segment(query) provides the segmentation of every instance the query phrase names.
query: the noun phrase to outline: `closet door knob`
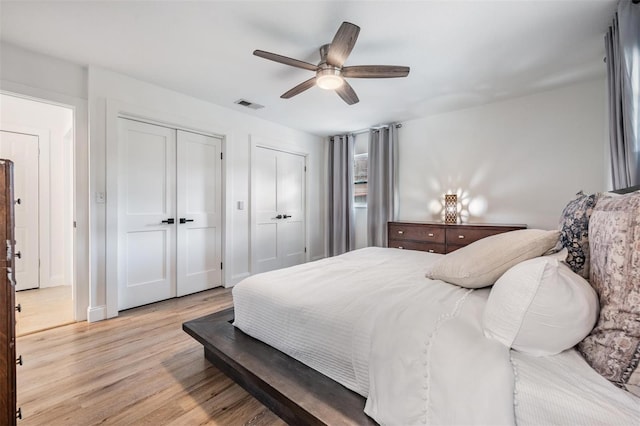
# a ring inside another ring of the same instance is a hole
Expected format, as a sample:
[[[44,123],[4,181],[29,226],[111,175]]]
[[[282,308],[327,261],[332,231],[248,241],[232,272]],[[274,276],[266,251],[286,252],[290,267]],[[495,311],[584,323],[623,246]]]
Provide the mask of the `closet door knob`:
[[[284,217],[280,214],[279,214],[274,218],[272,219],[281,219]]]
[[[194,222],[194,220],[192,219],[180,218],[179,221],[180,224],[183,224],[189,222]]]
[[[173,218],[169,218],[160,222],[162,223],[169,224],[173,224],[175,223],[175,219]]]
[[[283,217],[284,219],[292,217],[291,215],[285,215],[287,214],[283,215]]]

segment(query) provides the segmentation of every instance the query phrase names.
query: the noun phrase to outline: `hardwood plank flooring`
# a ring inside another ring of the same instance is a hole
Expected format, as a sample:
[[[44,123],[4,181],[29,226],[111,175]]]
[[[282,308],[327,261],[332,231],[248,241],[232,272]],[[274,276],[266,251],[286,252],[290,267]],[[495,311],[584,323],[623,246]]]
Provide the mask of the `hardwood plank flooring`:
[[[209,363],[204,357],[202,345],[182,331],[182,323],[232,306],[231,290],[218,288],[193,295],[145,306],[123,312],[116,318],[91,324],[80,322],[18,338],[17,352],[23,355],[24,365],[17,368],[18,404],[22,409],[23,417],[20,425],[90,425],[99,424],[122,425],[148,424],[159,425],[284,425],[279,418]]]
[[[72,292],[72,286],[60,286],[18,291],[15,296],[16,304],[21,304],[21,312],[16,312],[16,335],[18,337],[36,332],[45,330],[74,322]]]

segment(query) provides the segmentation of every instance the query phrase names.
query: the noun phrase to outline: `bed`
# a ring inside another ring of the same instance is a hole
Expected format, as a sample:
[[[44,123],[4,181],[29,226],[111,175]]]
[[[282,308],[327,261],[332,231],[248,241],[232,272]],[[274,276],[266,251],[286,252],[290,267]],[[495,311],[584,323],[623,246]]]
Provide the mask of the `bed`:
[[[322,424],[542,424],[637,424],[640,420],[640,398],[599,374],[576,349],[570,347],[552,355],[531,354],[522,341],[517,351],[497,338],[487,338],[487,312],[500,286],[497,280],[495,287],[468,288],[439,279],[433,271],[454,256],[385,248],[366,248],[335,257],[249,277],[233,289],[234,310],[186,323],[183,328],[204,345],[206,357],[289,423]],[[518,258],[498,280],[507,279],[511,272],[528,262]],[[475,251],[493,259],[501,256],[490,254],[489,243]],[[574,317],[591,309],[581,308],[567,313]],[[571,293],[570,300],[579,300],[575,293]],[[545,340],[541,346],[556,345]],[[582,324],[594,320],[579,319]]]

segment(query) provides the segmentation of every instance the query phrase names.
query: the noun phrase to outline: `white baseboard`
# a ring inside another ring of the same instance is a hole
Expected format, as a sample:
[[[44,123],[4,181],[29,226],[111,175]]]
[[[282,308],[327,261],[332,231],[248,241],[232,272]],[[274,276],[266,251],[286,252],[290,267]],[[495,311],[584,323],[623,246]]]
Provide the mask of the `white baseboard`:
[[[87,320],[89,323],[103,320],[107,319],[107,310],[106,305],[100,305],[102,306],[90,307],[87,310]]]

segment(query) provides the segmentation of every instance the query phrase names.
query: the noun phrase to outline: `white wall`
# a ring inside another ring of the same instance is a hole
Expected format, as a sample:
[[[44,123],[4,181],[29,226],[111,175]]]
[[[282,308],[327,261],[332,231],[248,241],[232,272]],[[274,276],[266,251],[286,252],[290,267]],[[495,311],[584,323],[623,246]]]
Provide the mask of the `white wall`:
[[[40,288],[72,284],[72,277],[69,265],[72,258],[72,225],[73,219],[72,164],[73,152],[72,139],[73,117],[71,109],[2,94],[0,98],[2,109],[0,113],[0,122],[3,126],[36,129],[47,134],[49,139],[40,141],[40,155],[43,166],[40,171],[49,175],[44,176],[45,187],[40,186],[39,191],[45,194],[45,205],[39,205],[41,218],[40,235],[40,257],[41,261]],[[38,169],[29,173],[35,177],[38,173]]]
[[[226,210],[224,276],[226,285],[232,285],[250,273],[249,197],[250,175],[250,146],[251,136],[270,141],[277,147],[309,153],[308,173],[309,189],[309,232],[307,244],[310,260],[325,257],[324,231],[324,146],[322,138],[304,133],[236,111],[218,106],[210,103],[97,67],[89,66],[90,137],[91,141],[91,183],[90,193],[106,192],[107,144],[110,123],[113,119],[114,111],[125,112],[145,118],[224,136],[225,140],[226,181],[225,190]],[[106,215],[110,196],[106,193],[107,204],[96,204],[92,195],[91,231],[92,241],[91,276],[92,290],[90,311],[94,319],[116,315],[110,294],[115,283],[106,283],[105,243]],[[247,208],[238,211],[236,207],[238,201],[243,201]]]
[[[442,220],[440,211],[443,194],[449,190],[457,191],[461,195],[466,221],[474,223],[523,223],[532,228],[552,229],[557,227],[559,216],[566,203],[580,190],[590,193],[605,189],[605,161],[603,157],[605,136],[605,83],[600,79],[555,90],[473,108],[404,122],[400,131],[399,220]]]
[[[43,89],[51,92],[82,99],[87,99],[87,73],[85,68],[61,59],[26,50],[16,46],[2,42],[0,46],[0,53],[2,60],[0,64],[0,77],[3,81],[20,83],[29,87]]]

